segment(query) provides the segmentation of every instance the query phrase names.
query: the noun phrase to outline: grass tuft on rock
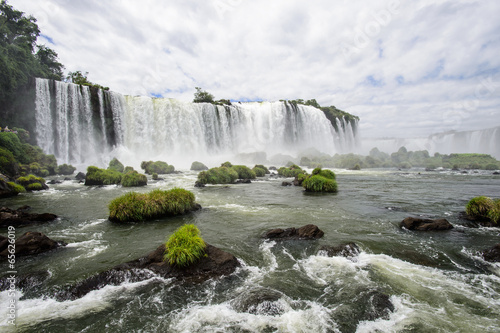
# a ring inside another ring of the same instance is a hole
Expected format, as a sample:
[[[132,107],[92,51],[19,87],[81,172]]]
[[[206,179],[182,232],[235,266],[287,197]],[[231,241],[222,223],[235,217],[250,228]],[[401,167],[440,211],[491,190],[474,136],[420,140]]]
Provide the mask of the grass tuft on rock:
[[[466,212],[470,217],[475,218],[488,218],[488,213],[494,206],[494,202],[491,198],[484,196],[480,196],[472,199],[467,203],[466,208]]]
[[[7,184],[11,190],[18,194],[21,193],[25,193],[26,191],[25,187],[19,184],[17,184],[13,182],[7,182]]]
[[[299,181],[302,180],[302,185],[306,191],[311,192],[325,192],[334,193],[338,191],[335,173],[332,171],[327,169],[315,168],[313,171],[311,176],[307,176],[300,174],[297,178]]]
[[[201,236],[199,229],[194,224],[185,224],[179,228],[170,236],[166,242],[165,247],[164,261],[168,261],[171,266],[186,267],[194,263],[207,254],[205,254],[206,245]]]
[[[495,199],[494,202],[493,207],[488,211],[487,216],[490,220],[496,224],[499,224],[500,220],[500,199]]]
[[[144,169],[146,174],[152,175],[153,173],[162,174],[170,174],[175,172],[175,168],[173,165],[169,165],[165,162],[161,161],[152,162],[154,161],[144,161],[142,162],[141,163],[141,168]]]
[[[116,171],[120,173],[123,173],[124,171],[124,166],[117,158],[113,158],[109,163],[108,170],[112,170]]]
[[[195,197],[193,193],[184,189],[179,188],[175,188],[167,191],[159,190],[154,190],[148,193],[143,194],[135,192],[130,192],[111,201],[108,207],[110,212],[109,220],[117,222],[139,222],[169,216],[174,216],[184,214],[195,209],[197,205],[195,202]]]
[[[106,185],[119,184],[121,181],[123,175],[117,171],[108,169],[108,170],[101,169],[94,166],[90,166],[87,168],[87,172],[85,180],[85,185],[89,186],[90,185]]]
[[[203,171],[198,174],[198,178],[197,183],[204,184],[230,184],[235,182],[238,178],[238,174],[231,166],[230,168],[224,167],[216,167],[210,169],[206,171]]]
[[[37,191],[42,190],[48,186],[45,186],[45,179],[36,176],[32,174],[30,174],[30,175],[17,178],[16,181],[19,185],[23,186],[27,191]]]
[[[121,185],[124,187],[133,187],[146,186],[147,184],[147,177],[143,174],[141,174],[134,170],[135,171],[130,171],[123,176],[121,180]]]
[[[238,175],[238,179],[255,179],[256,177],[256,175],[254,171],[253,171],[248,167],[244,165],[233,165],[231,168],[236,171]]]
[[[282,167],[278,169],[278,174],[285,177],[295,177],[304,172],[300,167],[294,164],[292,164],[288,167]]]

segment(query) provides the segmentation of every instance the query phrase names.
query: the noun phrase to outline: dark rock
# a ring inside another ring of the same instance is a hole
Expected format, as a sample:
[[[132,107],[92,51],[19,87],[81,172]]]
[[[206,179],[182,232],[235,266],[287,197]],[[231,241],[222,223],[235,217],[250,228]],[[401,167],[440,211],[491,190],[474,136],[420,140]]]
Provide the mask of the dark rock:
[[[365,302],[366,306],[362,319],[366,321],[372,321],[381,318],[385,319],[389,317],[390,313],[394,311],[394,306],[390,300],[389,296],[385,294],[378,291],[370,291],[366,296]]]
[[[15,287],[24,291],[24,292],[29,291],[40,286],[50,277],[50,273],[47,271],[38,271],[32,273],[24,274],[15,276]],[[2,291],[10,289],[12,279],[9,279],[10,275],[7,275],[0,278],[0,291]]]
[[[206,250],[206,256],[202,257],[199,261],[185,268],[180,268],[176,266],[172,266],[167,262],[163,260],[166,245],[162,244],[156,250],[141,258],[117,266],[111,269],[88,278],[66,291],[59,293],[57,297],[61,300],[74,299],[81,297],[93,290],[99,289],[107,285],[119,285],[125,281],[134,282],[141,281],[150,278],[156,274],[165,278],[174,278],[179,281],[191,283],[199,283],[209,279],[232,274],[240,264],[236,257],[231,254],[211,245],[207,244]]]
[[[498,243],[491,248],[483,251],[482,254],[484,260],[491,262],[500,262],[500,243]]]
[[[37,214],[33,213],[27,213],[25,207],[21,207],[21,209],[15,210],[4,207],[0,208],[0,227],[6,227],[8,226],[19,227],[31,225],[39,223],[44,223],[52,221],[58,217],[56,215],[48,213]]]
[[[277,168],[275,166],[271,166],[267,169],[270,170],[272,170],[277,171]]]
[[[18,195],[19,194],[12,189],[10,187],[5,180],[1,177],[0,178],[0,198],[3,198],[10,197]]]
[[[72,179],[68,177],[66,177],[65,176],[64,181],[71,181]]]
[[[257,315],[270,315],[272,316],[284,314],[285,310],[283,306],[279,301],[284,295],[278,291],[267,288],[257,288],[244,291],[231,302],[232,307],[239,312],[245,312]]]
[[[78,172],[76,176],[75,175],[75,179],[80,180],[85,180],[86,178],[86,174],[82,172]]]
[[[500,224],[497,224],[487,217],[481,216],[470,216],[464,211],[463,211],[459,213],[459,218],[463,220],[467,220],[469,222],[473,222],[468,224],[468,226],[473,227],[477,227],[481,226],[486,227],[500,227]]]
[[[468,172],[464,170],[465,171],[460,172],[463,174],[468,174]]]
[[[201,188],[206,186],[205,185],[205,184],[198,181],[196,181],[194,186],[197,187]]]
[[[58,180],[49,180],[51,181],[47,182],[47,184],[52,185],[57,184],[61,184],[62,182]]]
[[[238,183],[243,183],[247,184],[252,182],[251,181],[250,179],[239,179],[235,182]]]
[[[292,183],[291,183],[287,181],[283,181],[282,184],[282,186],[292,186]]]
[[[324,236],[324,232],[315,225],[310,224],[299,228],[275,229],[270,230],[264,234],[263,238],[272,239],[288,240],[291,239],[318,239]]]
[[[500,172],[496,171],[491,174],[495,175],[500,175]]]
[[[409,230],[426,231],[435,231],[448,230],[454,228],[446,219],[424,219],[411,217],[407,217],[400,224],[401,229],[403,227]]]
[[[65,246],[67,244],[63,242],[58,242],[53,240],[49,238],[45,235],[39,232],[26,232],[20,237],[16,239],[15,244],[15,253],[16,257],[19,256],[34,255],[52,250],[57,248],[61,246]],[[0,252],[0,257],[7,257],[9,253],[7,248]]]
[[[325,245],[320,247],[318,251],[319,253],[324,252],[327,256],[332,257],[337,256],[352,257],[356,256],[360,253],[360,249],[359,248],[355,243],[351,242],[349,243],[344,244],[337,246],[329,246]]]

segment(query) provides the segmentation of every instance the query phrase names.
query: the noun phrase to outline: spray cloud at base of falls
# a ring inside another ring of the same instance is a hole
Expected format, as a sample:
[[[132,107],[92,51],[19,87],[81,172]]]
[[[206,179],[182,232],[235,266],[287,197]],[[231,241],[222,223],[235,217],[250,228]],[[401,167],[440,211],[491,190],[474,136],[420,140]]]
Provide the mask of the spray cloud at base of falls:
[[[77,165],[90,164],[105,165],[114,155],[129,165],[137,165],[142,160],[164,160],[170,163],[180,163],[186,166],[196,159],[214,163],[243,154],[252,154],[262,159],[278,154],[297,156],[301,152],[313,149],[330,155],[352,151],[357,142],[357,122],[337,118],[334,127],[319,108],[283,102],[263,102],[235,103],[223,106],[204,103],[181,102],[175,99],[125,96],[115,93],[89,87],[43,79],[36,79],[36,137],[38,145],[47,153],[54,154],[60,163],[71,163]]]

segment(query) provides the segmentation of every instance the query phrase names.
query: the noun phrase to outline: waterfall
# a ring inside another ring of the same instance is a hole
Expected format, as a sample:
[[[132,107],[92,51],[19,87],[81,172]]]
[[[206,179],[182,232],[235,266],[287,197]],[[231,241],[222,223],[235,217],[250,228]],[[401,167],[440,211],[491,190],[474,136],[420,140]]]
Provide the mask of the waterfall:
[[[284,102],[265,102],[235,103],[229,106],[218,106],[206,103],[191,103],[166,98],[134,97],[73,84],[36,79],[36,137],[38,144],[44,151],[55,155],[60,163],[71,163],[75,165],[91,164],[102,165],[115,156],[135,165],[143,160],[163,160],[169,163],[180,160],[190,163],[195,160],[209,160],[229,158],[245,153],[264,153],[268,156],[279,154],[295,156],[312,148],[329,155],[351,151],[356,144],[356,123],[338,119],[337,126],[333,126],[322,111],[311,106],[297,105]]]

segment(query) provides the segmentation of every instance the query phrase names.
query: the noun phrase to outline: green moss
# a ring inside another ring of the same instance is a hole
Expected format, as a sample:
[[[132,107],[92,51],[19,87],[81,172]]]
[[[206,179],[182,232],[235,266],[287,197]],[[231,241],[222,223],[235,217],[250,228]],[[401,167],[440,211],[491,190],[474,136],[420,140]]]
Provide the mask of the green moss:
[[[134,192],[130,192],[111,201],[108,207],[110,212],[109,220],[119,222],[133,221],[138,222],[168,216],[174,216],[184,214],[192,210],[196,207],[195,198],[194,194],[186,190],[177,188],[167,191],[155,190],[146,194],[141,194]]]
[[[198,183],[205,184],[227,184],[234,183],[237,178],[238,180],[238,174],[233,168],[219,167],[215,167],[217,168],[212,168],[206,171],[203,171],[198,174]]]
[[[32,174],[27,175],[29,176],[23,176],[16,179],[16,182],[21,185],[25,187],[25,188],[29,185],[35,183],[45,184],[45,179],[41,178],[43,177],[38,177]]]
[[[266,174],[266,170],[262,168],[258,167],[255,167],[251,170],[255,173],[256,177],[264,177]]]
[[[119,172],[112,170],[106,170],[98,168],[94,166],[90,166],[87,168],[87,172],[85,181],[85,185],[89,186],[92,185],[104,185],[119,184],[121,181],[123,175]]]
[[[38,183],[31,183],[26,186],[26,189],[29,191],[38,191],[43,190],[43,188],[42,184]]]
[[[208,169],[208,167],[204,164],[200,162],[196,161],[192,163],[190,170],[197,171],[209,170]]]
[[[108,170],[111,170],[116,171],[122,173],[124,172],[124,166],[117,158],[113,158],[109,163]]]
[[[488,213],[494,206],[494,202],[491,198],[484,196],[480,196],[472,199],[467,203],[466,208],[466,212],[470,217],[479,218],[488,218]]]
[[[303,181],[302,185],[306,191],[311,192],[330,192],[332,193],[337,192],[337,184],[336,180],[332,179],[326,178],[318,174],[309,177]]]
[[[124,187],[133,187],[146,186],[147,184],[147,179],[146,175],[142,174],[140,174],[136,171],[130,171],[124,175],[121,180],[121,185]]]
[[[242,165],[233,165],[231,168],[236,171],[238,175],[238,179],[254,179],[257,177],[256,176],[255,172],[246,166]]]
[[[11,190],[12,190],[18,194],[21,193],[25,193],[26,191],[26,190],[22,185],[14,183],[15,182],[7,182],[7,184]]]
[[[169,165],[165,162],[161,161],[152,162],[154,161],[145,161],[141,162],[141,168],[144,169],[146,174],[152,175],[153,173],[162,174],[168,174],[173,173],[175,172],[175,168],[173,165]]]
[[[164,260],[169,262],[170,265],[174,265],[180,267],[186,267],[194,263],[204,256],[206,245],[202,238],[199,230],[194,224],[186,224],[177,229],[168,239],[165,245],[165,249]]]

